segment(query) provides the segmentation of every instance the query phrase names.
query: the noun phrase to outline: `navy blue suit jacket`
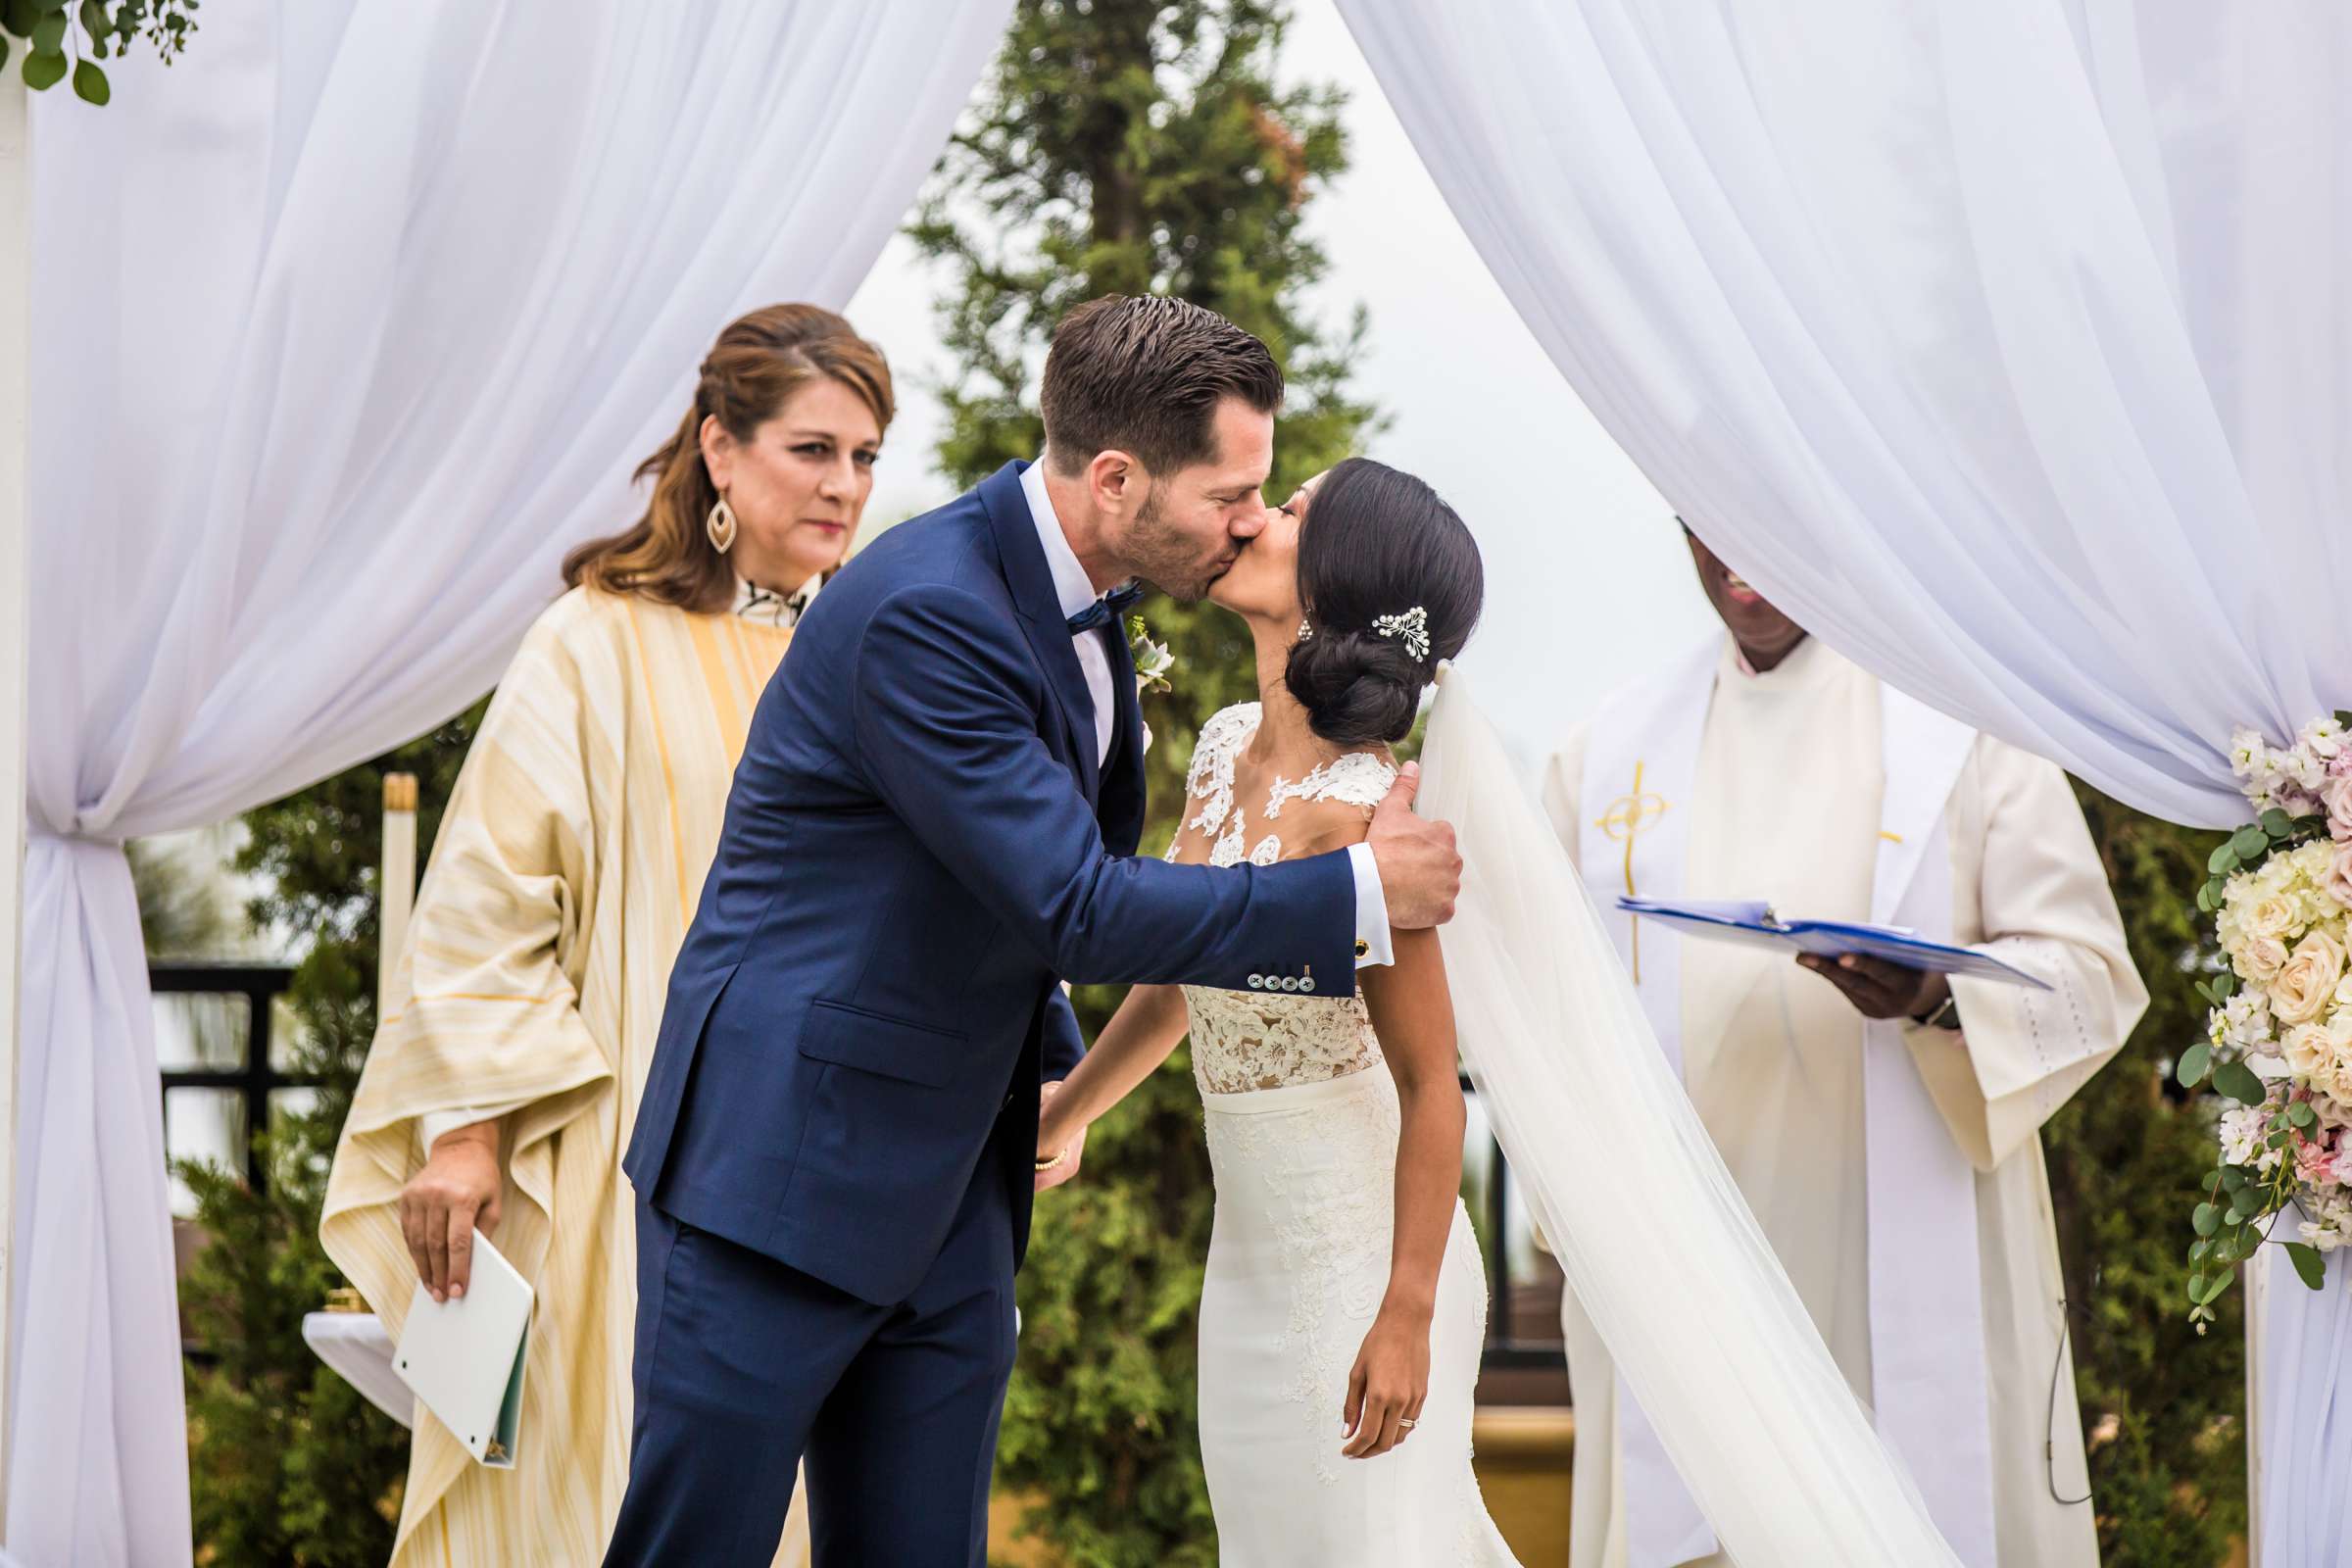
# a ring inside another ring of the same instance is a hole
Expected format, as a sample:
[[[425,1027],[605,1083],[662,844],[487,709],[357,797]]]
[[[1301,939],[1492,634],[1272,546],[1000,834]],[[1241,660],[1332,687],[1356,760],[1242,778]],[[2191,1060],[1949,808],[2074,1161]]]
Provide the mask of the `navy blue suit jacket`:
[[[969,495],[889,531],[838,573],[808,611],[754,717],[699,908],[678,957],[625,1171],[661,1210],[879,1304],[903,1300],[925,1276],[975,1175],[1007,1184],[1018,1251],[1026,1241],[1039,1082],[1067,1073],[1083,1047],[1058,982],[1181,982],[1243,990],[1250,975],[1311,977],[1323,996],[1353,994],[1354,890],[1346,855],[1220,871],[1134,858],[1145,814],[1141,726],[1123,634],[1107,635],[1120,712],[1108,767],[1099,767],[1092,702],[1020,483],[1021,465],[1007,465]],[[998,1125],[999,1172],[977,1170]]]

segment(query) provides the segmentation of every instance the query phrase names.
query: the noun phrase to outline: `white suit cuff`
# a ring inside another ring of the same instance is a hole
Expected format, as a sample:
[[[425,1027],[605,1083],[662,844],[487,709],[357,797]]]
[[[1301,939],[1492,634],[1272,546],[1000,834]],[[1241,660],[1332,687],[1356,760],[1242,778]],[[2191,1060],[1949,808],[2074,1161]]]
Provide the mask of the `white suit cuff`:
[[[1375,858],[1368,844],[1356,844],[1348,850],[1355,887],[1357,967],[1390,965],[1394,960],[1392,936],[1384,892]]]

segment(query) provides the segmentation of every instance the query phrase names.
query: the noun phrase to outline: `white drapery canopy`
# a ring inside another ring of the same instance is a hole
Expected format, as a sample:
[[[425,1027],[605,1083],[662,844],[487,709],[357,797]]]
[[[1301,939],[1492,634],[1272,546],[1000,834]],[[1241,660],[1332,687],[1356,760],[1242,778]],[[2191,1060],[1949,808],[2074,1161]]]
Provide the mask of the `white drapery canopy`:
[[[1778,604],[1865,666],[1943,710],[2052,758],[2120,799],[2191,824],[2244,820],[2227,757],[2232,727],[2250,723],[2281,741],[2352,692],[2352,14],[2328,0],[2198,7],[2162,0],[1784,0],[1777,4],[1658,0],[1340,0],[1342,11],[1439,186],[1522,317],[1589,407],[1704,539]]]
[[[7,1546],[26,1561],[93,1565],[186,1563],[190,1549],[185,1433],[152,1015],[124,839],[217,821],[376,754],[437,722],[490,686],[527,621],[556,594],[562,552],[627,519],[629,468],[675,425],[707,343],[734,314],[781,298],[845,303],[901,219],[1002,33],[1010,0],[726,0],[681,7],[614,0],[285,0],[206,10],[198,43],[175,69],[126,60],[103,112],[51,93],[35,108],[30,780]]]

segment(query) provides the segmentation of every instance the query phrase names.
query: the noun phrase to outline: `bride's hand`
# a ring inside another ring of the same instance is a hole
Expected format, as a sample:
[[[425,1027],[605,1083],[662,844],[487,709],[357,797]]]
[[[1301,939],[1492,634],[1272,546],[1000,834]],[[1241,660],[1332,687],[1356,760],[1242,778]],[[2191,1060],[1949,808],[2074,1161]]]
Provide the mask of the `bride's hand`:
[[[1429,1383],[1431,1315],[1384,1306],[1365,1338],[1349,1376],[1342,1419],[1347,1438],[1343,1456],[1353,1458],[1373,1457],[1389,1451],[1404,1440],[1420,1416]]]
[[[1083,1153],[1086,1132],[1084,1125],[1066,1133],[1052,1112],[1052,1102],[1062,1087],[1061,1081],[1048,1081],[1041,1086],[1041,1111],[1039,1144],[1036,1159],[1041,1168],[1061,1155],[1058,1163],[1038,1170],[1034,1178],[1034,1193],[1040,1194],[1076,1176]]]

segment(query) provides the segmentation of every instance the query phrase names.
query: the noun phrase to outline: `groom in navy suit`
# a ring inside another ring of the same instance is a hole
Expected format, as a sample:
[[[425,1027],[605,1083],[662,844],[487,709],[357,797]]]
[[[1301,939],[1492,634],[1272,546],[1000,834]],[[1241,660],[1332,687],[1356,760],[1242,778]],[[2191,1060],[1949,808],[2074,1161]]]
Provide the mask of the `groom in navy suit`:
[[[816,1559],[823,1568],[981,1564],[993,1450],[1013,1347],[1012,1278],[1026,1244],[1032,1192],[1076,1168],[1035,1157],[1039,1107],[1083,1051],[1060,982],[1156,982],[1351,995],[1358,962],[1385,962],[1389,932],[1447,919],[1460,876],[1450,829],[1414,818],[1406,777],[1353,851],[1261,868],[1182,867],[1135,858],[1145,814],[1142,728],[1119,609],[1134,577],[1197,598],[1260,529],[1282,376],[1264,345],[1218,316],[1175,300],[1106,298],[1074,310],[1054,336],[1041,390],[1047,452],[875,542],[815,600],[756,713],[701,905],[678,959],[625,1167],[638,1193],[639,1287],[631,1476],[608,1564],[767,1564],[804,1456]]]

